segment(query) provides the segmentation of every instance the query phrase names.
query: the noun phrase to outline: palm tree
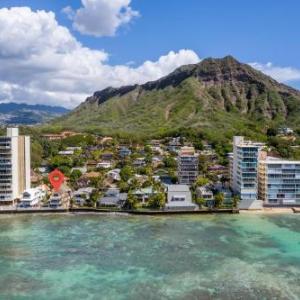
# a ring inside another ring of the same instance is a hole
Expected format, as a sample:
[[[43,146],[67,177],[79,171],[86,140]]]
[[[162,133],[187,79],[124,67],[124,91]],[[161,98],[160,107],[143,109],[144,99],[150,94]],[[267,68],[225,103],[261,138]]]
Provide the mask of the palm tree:
[[[220,208],[222,205],[224,201],[224,195],[223,193],[219,193],[215,195],[215,204],[217,208]]]
[[[232,202],[233,209],[234,208],[238,208],[238,205],[240,201],[240,197],[238,195],[234,195]]]

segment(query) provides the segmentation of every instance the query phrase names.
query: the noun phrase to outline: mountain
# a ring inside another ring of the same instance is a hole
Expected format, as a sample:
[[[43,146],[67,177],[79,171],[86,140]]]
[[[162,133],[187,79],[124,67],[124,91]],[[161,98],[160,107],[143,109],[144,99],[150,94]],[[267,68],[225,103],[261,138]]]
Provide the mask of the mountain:
[[[193,128],[219,134],[245,134],[250,131],[259,131],[273,124],[286,124],[294,127],[300,125],[300,92],[280,83],[247,65],[239,62],[230,56],[220,59],[208,58],[197,64],[182,66],[167,76],[155,81],[140,85],[125,86],[118,88],[110,87],[97,92],[63,118],[56,119],[53,124],[69,128],[85,130],[98,130],[104,133],[156,134],[163,133],[182,128]]]
[[[9,124],[24,125],[31,125],[36,124],[43,123],[67,113],[70,111],[65,108],[57,106],[37,105],[30,105],[22,103],[21,104],[17,103],[0,103],[0,124],[5,125]]]

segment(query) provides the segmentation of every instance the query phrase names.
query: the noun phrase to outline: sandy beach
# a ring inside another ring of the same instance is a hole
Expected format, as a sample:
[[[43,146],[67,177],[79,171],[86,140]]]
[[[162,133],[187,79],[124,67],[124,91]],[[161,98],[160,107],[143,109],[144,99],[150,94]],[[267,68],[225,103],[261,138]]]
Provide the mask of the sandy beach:
[[[294,212],[292,208],[264,208],[260,210],[239,210],[240,214],[275,214],[294,214]]]

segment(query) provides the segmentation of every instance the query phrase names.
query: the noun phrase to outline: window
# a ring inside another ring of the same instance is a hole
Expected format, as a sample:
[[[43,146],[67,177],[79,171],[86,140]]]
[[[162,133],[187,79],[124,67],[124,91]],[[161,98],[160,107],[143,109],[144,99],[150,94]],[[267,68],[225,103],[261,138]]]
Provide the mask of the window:
[[[171,201],[174,202],[181,202],[185,201],[185,196],[172,196]]]

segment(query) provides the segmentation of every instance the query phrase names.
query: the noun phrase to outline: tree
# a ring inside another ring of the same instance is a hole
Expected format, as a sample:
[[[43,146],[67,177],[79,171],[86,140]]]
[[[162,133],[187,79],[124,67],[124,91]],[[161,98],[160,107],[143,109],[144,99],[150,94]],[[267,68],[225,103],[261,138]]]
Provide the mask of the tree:
[[[134,196],[132,192],[129,192],[127,196],[127,199],[124,205],[124,208],[131,210],[133,210],[137,209],[138,205],[138,200],[135,195]]]
[[[43,156],[43,148],[37,141],[33,141],[31,144],[31,155],[32,167],[35,168],[39,167],[41,165]]]
[[[267,136],[276,136],[278,132],[277,128],[271,127],[267,129]]]
[[[202,197],[198,198],[196,198],[195,202],[199,207],[200,208],[201,208],[206,204],[206,200]]]
[[[128,166],[125,166],[121,169],[120,174],[122,180],[127,182],[132,176],[133,175],[133,171],[131,167],[127,165]]]
[[[197,179],[196,184],[196,186],[204,186],[208,184],[209,183],[209,179],[204,177],[199,176]]]
[[[217,193],[215,196],[215,204],[217,208],[220,208],[222,205],[224,201],[224,194],[222,193]]]
[[[70,182],[73,184],[71,185],[76,185],[76,184],[78,180],[82,175],[82,172],[79,170],[76,169],[72,171],[70,175]]]
[[[151,208],[156,209],[160,209],[164,207],[165,206],[166,198],[164,193],[160,192],[151,196],[148,201],[148,206]]]
[[[177,167],[177,163],[175,159],[173,157],[169,156],[165,157],[164,156],[163,162],[165,167],[167,168],[171,168],[175,169]]]
[[[234,195],[232,202],[232,204],[233,208],[237,208],[240,201],[240,197],[238,195]]]
[[[125,193],[129,191],[129,187],[128,183],[124,181],[120,181],[119,184],[119,188],[122,193]]]
[[[99,198],[99,192],[96,188],[95,191],[94,189],[90,196],[89,203],[92,207],[95,207]]]

